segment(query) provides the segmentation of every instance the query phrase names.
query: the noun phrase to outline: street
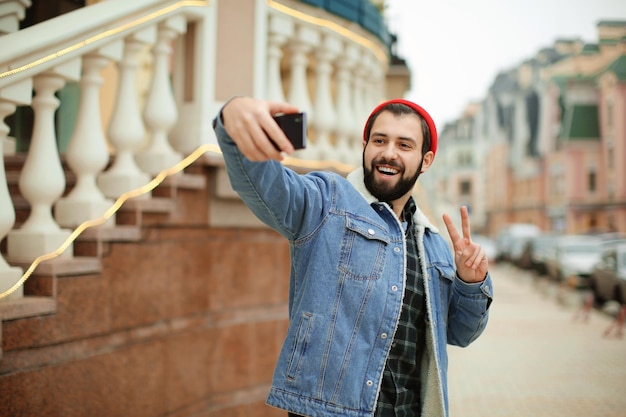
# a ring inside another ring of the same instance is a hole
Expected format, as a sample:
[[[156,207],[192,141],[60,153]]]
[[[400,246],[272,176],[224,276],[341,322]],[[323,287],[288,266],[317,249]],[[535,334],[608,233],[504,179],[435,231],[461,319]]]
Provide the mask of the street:
[[[495,295],[490,314],[490,321],[483,335],[467,348],[449,347],[449,389],[451,417],[626,417],[626,337],[604,336],[604,332],[614,321],[613,315],[605,311],[591,310],[587,322],[579,316],[582,296],[573,290],[561,290],[545,279],[507,264],[491,266]]]

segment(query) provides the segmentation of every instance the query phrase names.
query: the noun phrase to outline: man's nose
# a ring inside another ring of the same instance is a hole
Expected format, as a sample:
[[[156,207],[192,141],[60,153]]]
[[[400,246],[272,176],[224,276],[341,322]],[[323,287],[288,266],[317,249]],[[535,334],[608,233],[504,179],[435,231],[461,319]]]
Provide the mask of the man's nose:
[[[397,150],[393,144],[392,143],[388,143],[384,148],[382,151],[383,155],[384,156],[388,159],[393,159],[397,158],[398,155]]]

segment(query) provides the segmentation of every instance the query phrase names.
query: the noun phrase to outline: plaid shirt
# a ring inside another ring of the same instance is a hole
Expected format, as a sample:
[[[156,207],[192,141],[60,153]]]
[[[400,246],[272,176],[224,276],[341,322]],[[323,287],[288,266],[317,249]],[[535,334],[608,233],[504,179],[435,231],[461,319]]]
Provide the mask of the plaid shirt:
[[[420,366],[425,343],[425,298],[423,278],[419,266],[419,256],[416,235],[412,220],[416,209],[415,201],[411,197],[403,210],[403,217],[407,222],[406,233],[407,255],[406,286],[401,316],[391,349],[385,366],[375,417],[416,417],[421,415],[420,381]]]

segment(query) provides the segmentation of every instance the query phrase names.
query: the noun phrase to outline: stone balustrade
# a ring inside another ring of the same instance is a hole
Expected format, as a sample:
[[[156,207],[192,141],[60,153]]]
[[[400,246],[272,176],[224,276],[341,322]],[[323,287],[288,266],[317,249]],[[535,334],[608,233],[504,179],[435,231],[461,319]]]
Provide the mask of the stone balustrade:
[[[0,37],[0,139],[2,155],[14,152],[13,140],[5,119],[14,113],[17,106],[31,106],[33,113],[32,137],[19,178],[19,190],[30,206],[30,215],[22,224],[15,224],[15,210],[5,175],[4,158],[0,158],[0,240],[7,239],[5,258],[0,253],[0,294],[18,281],[23,271],[11,264],[31,262],[41,255],[55,251],[79,224],[102,216],[116,198],[145,184],[159,172],[173,165],[202,144],[216,142],[210,125],[213,115],[224,102],[215,99],[215,53],[217,42],[217,1],[108,0]],[[328,11],[297,1],[268,1],[260,11],[267,36],[254,40],[265,61],[265,67],[254,91],[263,91],[267,99],[288,101],[306,111],[309,124],[309,147],[295,154],[298,159],[313,161],[335,161],[348,166],[360,163],[363,122],[369,112],[385,95],[385,78],[388,67],[388,48],[379,38],[356,24],[349,25]],[[58,93],[70,82],[78,82],[79,101],[73,133],[63,156],[58,151],[55,112],[60,104]],[[117,86],[110,116],[105,126],[101,106],[104,68],[114,68]],[[147,92],[141,97],[137,82],[144,61],[149,62]],[[72,171],[75,182],[70,192],[64,195],[67,184],[62,162]],[[186,85],[187,74],[196,74],[191,87]],[[7,298],[22,297],[18,289]],[[185,94],[186,87],[194,90],[192,98]],[[71,245],[62,256],[72,257]],[[112,218],[101,227],[115,226]],[[147,50],[150,60],[139,61]],[[193,53],[189,53],[188,45],[194,45]]]
[[[72,230],[85,221],[100,218],[122,194],[145,184],[160,171],[182,160],[183,152],[170,145],[167,135],[178,120],[177,104],[171,82],[170,60],[177,37],[183,37],[189,24],[205,30],[194,30],[195,37],[208,41],[214,33],[214,27],[204,24],[211,22],[214,8],[209,1],[174,1],[140,0],[129,3],[122,0],[103,2],[60,16],[27,29],[0,36],[0,49],[4,50],[0,69],[0,138],[3,154],[0,177],[0,239],[6,238],[6,257],[0,256],[0,293],[7,290],[21,277],[22,269],[9,265],[31,262],[39,256],[56,251],[69,237]],[[15,225],[15,212],[4,168],[4,151],[15,152],[5,119],[13,113],[18,105],[30,105],[33,113],[32,136],[19,177],[19,191],[30,207],[30,213],[23,223]],[[78,82],[79,102],[72,136],[62,157],[59,152],[55,114],[60,104],[58,92],[71,82]],[[101,102],[102,71],[112,63],[117,68],[118,88],[109,125],[103,126]],[[151,57],[147,75],[151,78],[144,106],[140,108],[139,90],[135,84],[140,67],[136,56],[148,47]],[[75,179],[71,192],[64,196],[67,185],[62,158]],[[198,147],[200,138],[187,135],[186,148]],[[16,290],[7,299],[22,297],[22,290]],[[59,256],[72,257],[71,245]],[[113,217],[100,227],[111,227],[116,223]],[[104,171],[111,161],[111,155],[116,155],[110,168]]]
[[[363,123],[372,108],[386,96],[386,75],[389,63],[387,48],[378,37],[359,27],[346,28],[332,13],[320,13],[324,18],[312,17],[308,14],[302,15],[311,9],[297,10],[270,0],[268,9],[267,34],[267,98],[275,100],[287,100],[307,113],[310,140],[307,149],[297,152],[297,156],[305,160],[337,161],[346,164],[360,164]],[[298,2],[286,2],[289,6],[294,7]]]

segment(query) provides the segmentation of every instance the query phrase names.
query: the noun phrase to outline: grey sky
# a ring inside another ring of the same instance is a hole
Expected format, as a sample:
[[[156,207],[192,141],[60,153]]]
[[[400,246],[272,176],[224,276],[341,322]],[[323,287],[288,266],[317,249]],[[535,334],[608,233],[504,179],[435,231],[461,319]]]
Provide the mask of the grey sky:
[[[424,1],[418,0],[387,0],[387,22],[392,32],[397,33],[399,38],[399,53],[407,60],[413,76],[412,88],[406,97],[419,103],[429,111],[439,126],[460,116],[467,103],[484,98],[488,88],[499,71],[512,68],[532,56],[540,49],[552,45],[558,38],[579,38],[587,42],[598,42],[596,25],[599,20],[626,20],[626,0],[527,0],[523,1],[477,0],[473,1],[461,0]]]

